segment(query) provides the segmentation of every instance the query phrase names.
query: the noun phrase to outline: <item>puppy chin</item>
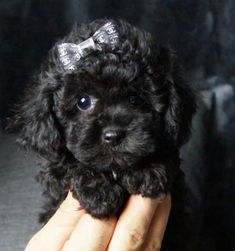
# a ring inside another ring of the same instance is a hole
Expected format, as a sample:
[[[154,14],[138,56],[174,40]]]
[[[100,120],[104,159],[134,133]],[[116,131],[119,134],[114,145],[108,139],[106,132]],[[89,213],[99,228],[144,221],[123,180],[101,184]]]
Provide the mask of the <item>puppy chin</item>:
[[[137,164],[139,160],[140,159],[136,157],[126,153],[117,153],[107,154],[101,153],[96,156],[93,157],[89,156],[86,157],[81,155],[75,156],[78,161],[89,168],[90,168],[101,171],[108,171],[113,169],[113,168],[121,170],[122,170],[131,168]]]
[[[155,148],[154,145],[151,145],[147,147],[143,147],[144,151],[126,152],[122,151],[118,151],[114,149],[109,149],[107,152],[107,148],[105,151],[96,151],[95,155],[91,150],[89,151],[78,151],[78,152],[74,154],[75,158],[81,163],[88,168],[91,168],[100,171],[110,171],[114,170],[116,171],[120,170],[121,171],[133,169],[137,169],[139,167],[139,163],[143,161],[143,159],[144,159],[151,155],[155,152]]]

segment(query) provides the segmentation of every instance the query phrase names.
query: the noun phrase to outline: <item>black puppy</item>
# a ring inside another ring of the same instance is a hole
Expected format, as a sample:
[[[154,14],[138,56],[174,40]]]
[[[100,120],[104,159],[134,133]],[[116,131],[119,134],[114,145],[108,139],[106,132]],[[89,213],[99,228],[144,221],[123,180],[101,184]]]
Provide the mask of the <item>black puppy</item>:
[[[163,250],[190,250],[185,241],[185,233],[187,220],[185,216],[185,198],[184,177],[180,167],[179,147],[188,140],[190,133],[191,119],[196,109],[195,97],[190,86],[186,84],[183,78],[181,69],[177,62],[175,53],[170,49],[160,44],[147,32],[141,30],[121,20],[97,20],[89,24],[74,27],[70,34],[52,48],[47,59],[42,66],[40,72],[36,75],[27,95],[18,113],[15,117],[15,124],[21,128],[21,143],[37,152],[44,159],[43,168],[38,178],[47,186],[44,193],[48,199],[48,203],[45,207],[45,212],[41,215],[40,222],[46,222],[64,198],[69,189],[80,202],[82,208],[95,217],[107,217],[120,212],[130,194],[140,194],[147,197],[156,198],[159,194],[172,192],[173,205],[170,220]]]

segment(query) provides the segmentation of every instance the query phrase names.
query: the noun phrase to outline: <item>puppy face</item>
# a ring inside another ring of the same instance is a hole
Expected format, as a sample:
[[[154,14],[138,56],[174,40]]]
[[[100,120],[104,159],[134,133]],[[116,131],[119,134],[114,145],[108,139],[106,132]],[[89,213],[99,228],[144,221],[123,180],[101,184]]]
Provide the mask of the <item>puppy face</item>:
[[[119,20],[116,24],[119,34],[119,45],[116,51],[105,50],[91,53],[80,61],[72,73],[61,73],[56,54],[56,46],[52,48],[47,59],[41,67],[41,71],[35,78],[30,90],[15,119],[14,124],[21,128],[20,142],[25,146],[29,147],[51,162],[58,162],[62,159],[71,158],[92,167],[103,170],[107,169],[111,165],[120,168],[133,167],[146,156],[157,153],[160,148],[180,147],[189,138],[192,117],[196,109],[195,96],[191,88],[184,80],[181,69],[177,62],[176,56],[172,50],[156,42],[149,33],[138,29],[123,21]],[[87,39],[107,21],[105,20],[99,20],[79,28],[75,27],[73,31],[62,41],[77,44]]]
[[[157,135],[160,135],[163,121],[163,117],[154,109],[152,100],[155,96],[151,93],[152,85],[143,76],[129,82],[122,79],[114,74],[117,70],[122,71],[121,75],[125,73],[125,66],[113,66],[112,73],[108,75],[103,73],[107,70],[102,68],[95,78],[74,74],[67,76],[63,81],[65,84],[57,98],[58,109],[57,113],[60,118],[60,123],[63,125],[65,138],[66,146],[72,153],[76,159],[85,164],[100,169],[108,169],[111,165],[118,166],[118,168],[134,166],[139,159],[152,153],[156,150],[157,144]]]

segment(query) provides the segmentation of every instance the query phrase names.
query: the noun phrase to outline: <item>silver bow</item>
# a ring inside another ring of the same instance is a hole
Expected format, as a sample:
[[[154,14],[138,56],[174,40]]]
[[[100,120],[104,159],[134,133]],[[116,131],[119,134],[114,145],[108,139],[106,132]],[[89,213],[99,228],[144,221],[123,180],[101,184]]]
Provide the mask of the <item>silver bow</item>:
[[[71,72],[75,70],[76,66],[80,59],[85,57],[94,51],[102,51],[102,49],[106,47],[104,46],[109,46],[113,50],[115,49],[118,43],[118,34],[117,30],[115,26],[112,22],[108,22],[99,29],[93,34],[93,36],[82,42],[80,44],[66,43],[59,44],[57,47],[58,51],[59,59],[61,63],[63,70],[67,72]]]

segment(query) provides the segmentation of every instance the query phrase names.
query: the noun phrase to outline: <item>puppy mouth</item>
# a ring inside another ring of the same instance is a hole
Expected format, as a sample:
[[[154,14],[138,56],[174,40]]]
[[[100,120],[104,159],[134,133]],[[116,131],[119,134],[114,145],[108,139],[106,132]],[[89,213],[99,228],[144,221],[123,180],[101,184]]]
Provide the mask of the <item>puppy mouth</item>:
[[[152,154],[153,153],[153,149],[149,151],[151,147],[148,147],[148,151],[133,152],[129,152],[128,150],[121,146],[112,146],[112,147],[99,149],[99,151],[92,152],[90,151],[88,155],[80,155],[78,156],[78,160],[82,163],[95,169],[104,170],[110,170],[114,166],[119,169],[134,168],[141,160],[142,159]]]
[[[109,145],[108,147],[106,146],[103,147],[104,154],[105,153],[108,155],[112,155],[110,156],[114,155],[114,158],[116,154],[127,154],[131,155],[130,154],[122,145],[123,144],[120,144],[116,145]]]
[[[122,140],[119,144],[106,144],[102,141],[96,142],[97,143],[86,141],[80,142],[80,144],[73,144],[67,145],[77,160],[87,166],[91,166],[95,168],[104,169],[109,169],[113,166],[118,166],[118,168],[129,168],[135,165],[144,158],[154,153],[156,149],[154,141],[152,135],[148,134],[143,135],[139,135],[139,137],[127,137]]]

